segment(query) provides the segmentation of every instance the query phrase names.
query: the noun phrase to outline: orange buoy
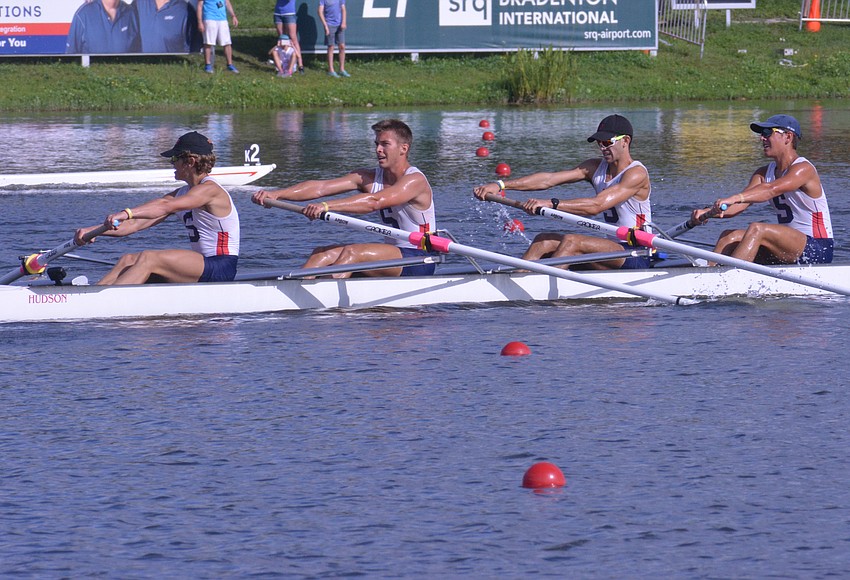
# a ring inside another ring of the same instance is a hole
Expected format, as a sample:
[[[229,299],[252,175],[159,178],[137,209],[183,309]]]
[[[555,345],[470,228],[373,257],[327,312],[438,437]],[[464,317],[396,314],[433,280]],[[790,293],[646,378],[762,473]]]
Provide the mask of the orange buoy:
[[[485,157],[489,156],[490,152],[486,147],[479,147],[476,151],[476,156],[481,157]]]
[[[820,0],[812,0],[811,3],[808,15],[808,18],[820,19],[821,15],[820,4]],[[820,21],[810,21],[806,23],[806,29],[811,32],[816,32],[820,31],[821,25]]]
[[[530,355],[531,351],[529,347],[522,342],[515,341],[509,343],[505,345],[501,351],[501,356],[523,356]]]
[[[510,176],[511,172],[511,169],[509,165],[505,163],[499,163],[496,167],[495,171],[497,175],[502,176]]]
[[[479,127],[486,128],[490,126],[490,122],[488,120],[484,119],[479,122]]]
[[[514,219],[509,221],[504,224],[504,230],[511,233],[518,232],[525,232],[524,224],[518,219]]]
[[[525,472],[522,482],[522,487],[535,489],[546,488],[562,487],[566,484],[566,480],[561,470],[555,464],[548,462],[539,462],[534,464]]]
[[[482,138],[484,141],[491,141],[495,140],[495,136],[493,132],[489,131],[487,131],[483,133]]]

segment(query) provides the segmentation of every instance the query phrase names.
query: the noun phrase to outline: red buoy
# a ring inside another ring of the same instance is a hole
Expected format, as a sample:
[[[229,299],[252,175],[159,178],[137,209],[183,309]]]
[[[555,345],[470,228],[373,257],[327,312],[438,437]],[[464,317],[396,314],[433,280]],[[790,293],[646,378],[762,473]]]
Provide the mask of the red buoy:
[[[484,119],[479,122],[479,127],[485,128],[490,127],[490,123],[488,120]]]
[[[479,147],[476,151],[476,156],[481,157],[485,157],[489,156],[490,152],[488,151],[490,150],[485,147]]]
[[[497,175],[506,177],[511,175],[511,169],[509,165],[505,163],[499,163],[496,167],[495,171]]]
[[[509,221],[504,224],[504,230],[511,233],[518,232],[525,232],[524,224],[518,219],[514,219]]]
[[[491,141],[495,140],[495,135],[493,132],[489,131],[485,131],[482,136],[483,141]]]
[[[529,347],[525,344],[521,342],[515,341],[509,343],[505,345],[501,351],[501,356],[523,356],[530,355],[531,351]]]
[[[522,487],[535,489],[546,488],[562,487],[566,484],[566,480],[561,470],[555,464],[548,462],[539,462],[534,464],[525,472],[522,482]]]

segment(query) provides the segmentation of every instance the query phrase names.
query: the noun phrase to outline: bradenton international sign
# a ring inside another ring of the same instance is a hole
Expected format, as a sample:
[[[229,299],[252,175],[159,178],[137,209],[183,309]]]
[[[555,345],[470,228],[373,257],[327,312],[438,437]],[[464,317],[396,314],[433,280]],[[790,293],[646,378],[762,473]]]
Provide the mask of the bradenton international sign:
[[[347,45],[374,51],[498,51],[528,48],[554,47],[579,50],[657,49],[657,17],[655,0],[357,0],[362,10],[348,8]],[[347,0],[347,7],[356,3]]]
[[[523,48],[553,47],[576,50],[628,50],[657,48],[657,23],[656,0],[346,0],[347,16],[346,45],[349,52],[376,53],[507,51]],[[0,56],[63,54],[183,54],[198,50],[200,44],[196,29],[194,0],[171,0],[157,11],[155,0],[0,0]],[[304,52],[324,52],[324,35],[317,12],[318,0],[296,0],[299,37]],[[274,42],[272,24],[273,0],[269,0],[270,43]],[[111,26],[103,25],[105,6],[110,6]]]

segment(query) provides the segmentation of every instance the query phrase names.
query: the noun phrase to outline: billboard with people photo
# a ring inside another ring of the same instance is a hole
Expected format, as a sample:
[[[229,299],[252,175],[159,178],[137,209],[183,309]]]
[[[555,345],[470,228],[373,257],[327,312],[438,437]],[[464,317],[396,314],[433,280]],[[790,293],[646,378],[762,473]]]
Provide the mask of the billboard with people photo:
[[[42,0],[39,4],[19,3],[0,7],[0,55],[101,54],[107,55],[147,53],[152,54],[186,54],[199,46],[196,10],[193,0]]]

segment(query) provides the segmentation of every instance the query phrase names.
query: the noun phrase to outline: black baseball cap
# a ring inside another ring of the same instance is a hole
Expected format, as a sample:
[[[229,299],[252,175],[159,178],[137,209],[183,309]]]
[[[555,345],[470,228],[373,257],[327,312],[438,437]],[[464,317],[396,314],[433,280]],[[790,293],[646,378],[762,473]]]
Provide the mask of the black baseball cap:
[[[591,136],[587,138],[587,142],[591,142],[603,140],[607,141],[617,136],[626,135],[633,137],[633,129],[631,123],[624,117],[618,114],[606,116],[600,123],[596,132]]]
[[[177,141],[172,149],[161,153],[161,156],[168,158],[186,153],[201,155],[208,155],[213,153],[213,143],[205,136],[195,131],[182,135]]]

